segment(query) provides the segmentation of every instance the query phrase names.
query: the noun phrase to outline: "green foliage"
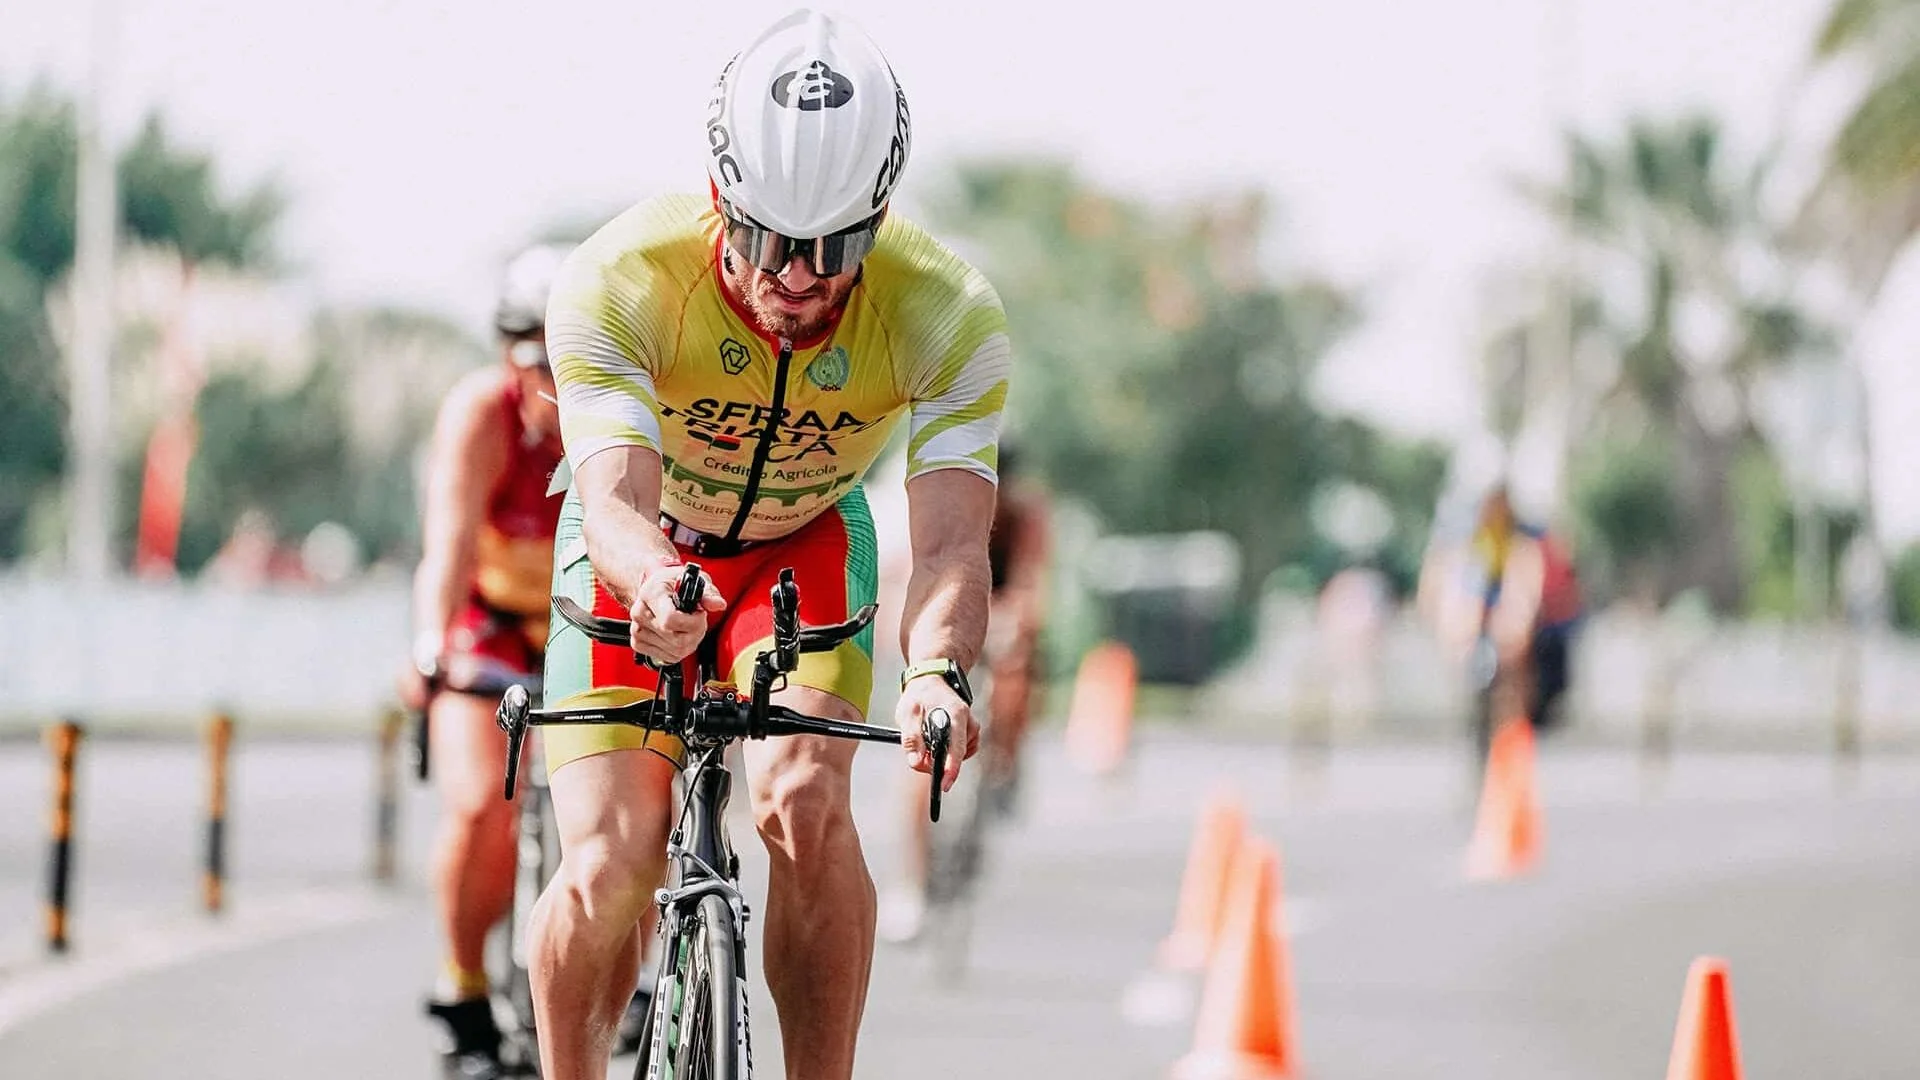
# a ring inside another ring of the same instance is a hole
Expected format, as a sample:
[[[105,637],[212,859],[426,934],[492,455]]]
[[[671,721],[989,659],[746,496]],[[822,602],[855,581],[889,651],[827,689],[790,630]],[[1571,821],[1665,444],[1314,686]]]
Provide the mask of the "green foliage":
[[[1893,625],[1910,634],[1920,634],[1920,543],[1908,545],[1896,558],[1891,569],[1890,587]]]
[[[281,535],[295,540],[323,521],[337,519],[335,510],[355,486],[347,437],[342,422],[339,371],[318,366],[298,385],[279,395],[263,390],[256,380],[236,374],[221,375],[204,387],[199,404],[201,439],[190,472],[178,562],[183,575],[195,572],[220,549],[242,512],[256,508],[268,515]]]
[[[347,439],[341,423],[339,372],[318,366],[299,385],[280,395],[262,390],[257,381],[238,374],[222,374],[204,387],[197,410],[202,434],[189,475],[178,562],[182,573],[192,574],[217,552],[242,512],[252,507],[266,512],[283,536],[295,538],[333,516],[330,511],[344,489],[352,488]]]
[[[1799,578],[1801,533],[1796,507],[1775,460],[1756,451],[1740,461],[1733,482],[1741,521],[1742,556],[1750,585],[1746,615],[1787,618],[1810,614],[1823,617],[1829,612],[1803,612]],[[1815,508],[1815,529],[1824,530],[1824,564],[1817,568],[1822,594],[1831,600],[1838,590],[1841,561],[1849,543],[1860,531],[1861,517],[1857,512]]]
[[[223,545],[244,511],[264,513],[284,540],[295,542],[323,520],[342,523],[359,538],[363,555],[408,557],[418,542],[412,461],[448,385],[482,358],[470,338],[443,320],[406,310],[376,309],[323,312],[313,321],[312,355],[243,362],[223,357],[194,405],[200,433],[189,476],[178,555],[181,572],[194,573]],[[75,245],[76,117],[71,103],[39,89],[0,107],[0,563],[23,555],[30,522],[57,503],[65,464],[64,368],[47,322],[47,295],[70,270]],[[172,248],[191,265],[218,264],[254,271],[270,268],[283,201],[270,184],[232,195],[223,191],[212,156],[174,143],[158,118],[149,118],[118,156],[123,238]],[[132,549],[148,429],[120,432],[121,551]],[[136,367],[154,343],[123,332],[117,367]],[[274,386],[267,373],[289,367],[305,372],[290,386]]]
[[[1264,209],[1256,198],[1158,209],[1098,191],[1062,163],[1002,162],[964,165],[935,209],[936,222],[988,273],[1007,307],[1017,357],[1008,422],[1037,468],[1057,490],[1090,503],[1110,531],[1141,534],[1217,528],[1238,540],[1243,558],[1243,597],[1251,598],[1270,573],[1287,562],[1310,563],[1322,578],[1355,557],[1318,534],[1307,510],[1317,490],[1337,481],[1355,482],[1385,498],[1395,517],[1382,559],[1410,579],[1445,463],[1437,449],[1394,442],[1364,423],[1328,415],[1311,397],[1316,365],[1360,317],[1352,297],[1334,284],[1308,276],[1282,281],[1260,270],[1256,256],[1268,231]]]
[[[265,185],[233,198],[222,198],[210,156],[171,144],[158,117],[149,117],[136,137],[122,153],[118,169],[124,226],[130,236],[173,246],[190,264],[219,263],[239,267],[265,267],[272,261],[271,238],[285,206],[279,191]]]
[[[1586,588],[1591,596],[1600,599],[1657,588],[1662,572],[1671,563],[1680,543],[1678,495],[1672,477],[1670,451],[1653,435],[1629,442],[1607,442],[1583,456],[1581,470],[1575,474],[1572,497],[1575,513],[1575,538]]]
[[[0,563],[16,560],[25,552],[27,524],[37,508],[57,498],[65,466],[64,368],[46,317],[47,292],[70,270],[75,250],[74,204],[77,185],[77,117],[71,102],[41,88],[11,102],[0,99]],[[150,119],[117,159],[124,236],[174,247],[190,258],[253,266],[267,258],[281,203],[272,188],[262,187],[231,200],[220,193],[209,157],[174,145],[157,119]]]
[[[1581,244],[1580,316],[1576,320],[1583,355],[1611,353],[1613,376],[1607,385],[1593,387],[1585,369],[1588,398],[1575,403],[1571,471],[1581,524],[1612,588],[1646,591],[1660,603],[1689,588],[1700,588],[1716,609],[1729,615],[1744,610],[1756,562],[1747,549],[1738,493],[1731,488],[1736,462],[1769,451],[1748,405],[1765,375],[1783,362],[1832,354],[1836,335],[1802,305],[1794,290],[1794,261],[1780,225],[1768,219],[1759,196],[1769,163],[1731,161],[1717,120],[1701,115],[1667,120],[1634,117],[1611,139],[1569,134],[1571,181],[1565,190],[1537,195],[1547,210],[1571,227]]]
[[[1897,257],[1920,226],[1920,203],[1913,196],[1920,179],[1920,3],[1915,0],[1835,0],[1812,48],[1814,59],[1828,65],[1846,65],[1849,76],[1865,72],[1865,82],[1828,146],[1824,173],[1802,206],[1798,230],[1809,249],[1838,255],[1864,298],[1875,296]]]

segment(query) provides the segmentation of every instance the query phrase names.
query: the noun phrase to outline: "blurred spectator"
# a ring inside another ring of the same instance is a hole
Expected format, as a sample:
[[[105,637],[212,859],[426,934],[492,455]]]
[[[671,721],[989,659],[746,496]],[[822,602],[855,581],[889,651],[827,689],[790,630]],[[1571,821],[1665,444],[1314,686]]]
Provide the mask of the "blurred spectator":
[[[271,515],[254,506],[240,513],[228,538],[202,572],[208,582],[240,588],[256,588],[271,584],[308,584],[310,579],[300,547],[284,543]]]
[[[1320,592],[1316,612],[1317,634],[1322,673],[1326,681],[1331,723],[1336,727],[1364,727],[1378,715],[1378,662],[1382,635],[1393,607],[1391,582],[1382,570],[1370,564],[1356,564],[1334,574]]]

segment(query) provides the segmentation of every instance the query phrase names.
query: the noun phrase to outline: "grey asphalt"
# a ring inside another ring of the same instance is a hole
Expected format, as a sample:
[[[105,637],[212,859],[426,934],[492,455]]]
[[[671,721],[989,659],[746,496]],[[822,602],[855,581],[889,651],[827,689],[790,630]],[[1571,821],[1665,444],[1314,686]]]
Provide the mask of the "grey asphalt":
[[[1920,1074],[1920,759],[1870,759],[1844,776],[1823,756],[1679,755],[1657,786],[1627,754],[1546,745],[1540,767],[1547,831],[1545,864],[1526,881],[1468,884],[1459,872],[1469,824],[1457,753],[1440,747],[1341,749],[1321,761],[1255,742],[1186,737],[1161,729],[1146,735],[1123,776],[1100,782],[1067,768],[1054,738],[1038,743],[1022,820],[998,836],[970,980],[959,988],[936,986],[918,954],[884,947],[877,960],[857,1072],[861,1079],[1084,1075],[1135,1080],[1164,1077],[1191,1042],[1191,1020],[1141,1024],[1122,1010],[1168,926],[1197,806],[1217,784],[1232,783],[1284,858],[1299,1054],[1309,1078],[1622,1078],[1662,1075],[1688,963],[1700,953],[1727,957],[1749,1078],[1895,1078]],[[410,789],[403,810],[403,879],[390,889],[368,885],[375,763],[370,745],[343,743],[242,743],[233,770],[231,908],[216,920],[196,912],[203,772],[198,748],[160,743],[90,744],[81,776],[73,954],[49,960],[38,949],[47,788],[44,752],[29,744],[0,745],[0,1074],[12,1080],[433,1077],[429,1030],[417,1010],[437,957],[421,874],[432,802]],[[893,866],[893,756],[869,749],[860,756],[857,807],[876,871]],[[771,1002],[753,1003],[759,1075],[780,1076]],[[752,843],[743,844],[749,890],[763,879]]]

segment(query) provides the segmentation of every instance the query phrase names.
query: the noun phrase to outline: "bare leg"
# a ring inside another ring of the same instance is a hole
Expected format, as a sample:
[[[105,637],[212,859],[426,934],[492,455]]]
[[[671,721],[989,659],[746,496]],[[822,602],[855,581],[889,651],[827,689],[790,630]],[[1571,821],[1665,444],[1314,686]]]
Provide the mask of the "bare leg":
[[[437,694],[431,705],[431,753],[441,804],[441,819],[434,846],[433,877],[449,963],[468,978],[483,972],[485,937],[511,904],[515,858],[516,807],[500,797],[500,778],[504,771],[505,743],[495,725],[490,704],[481,697],[457,693]]]
[[[875,892],[850,810],[850,775],[855,743],[812,736],[783,738],[748,745],[746,757],[758,828],[770,856],[764,971],[779,1014],[788,1080],[850,1080],[869,978],[874,940]],[[797,687],[779,696],[783,704],[818,715],[857,721],[861,714],[839,698]]]
[[[624,748],[579,759],[557,767],[549,781],[562,852],[560,864],[532,913],[530,962],[543,1077],[547,1080],[604,1080],[618,1022],[637,984],[641,942],[637,926],[664,877],[673,765],[650,751]]]
[[[930,776],[917,772],[905,772],[901,784],[905,830],[902,857],[903,883],[922,894],[927,887],[930,867],[931,823],[927,811],[930,798]]]

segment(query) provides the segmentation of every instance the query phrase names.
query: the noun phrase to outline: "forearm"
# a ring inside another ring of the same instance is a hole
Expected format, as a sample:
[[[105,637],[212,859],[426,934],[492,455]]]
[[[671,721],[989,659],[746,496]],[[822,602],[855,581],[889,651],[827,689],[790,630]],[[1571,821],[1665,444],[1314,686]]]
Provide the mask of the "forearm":
[[[908,586],[901,626],[901,646],[908,663],[935,658],[953,659],[962,669],[971,669],[979,658],[987,626],[990,573],[984,549],[976,554],[954,554],[916,563]]]
[[[463,542],[450,549],[428,549],[416,571],[413,594],[414,624],[414,641],[441,640],[464,600],[472,582],[473,550],[470,542]]]
[[[631,607],[637,587],[648,572],[659,565],[678,561],[678,554],[660,527],[661,461],[658,454],[642,447],[605,451],[588,459],[576,476],[584,511],[583,531],[589,557],[597,576],[620,603]]]

